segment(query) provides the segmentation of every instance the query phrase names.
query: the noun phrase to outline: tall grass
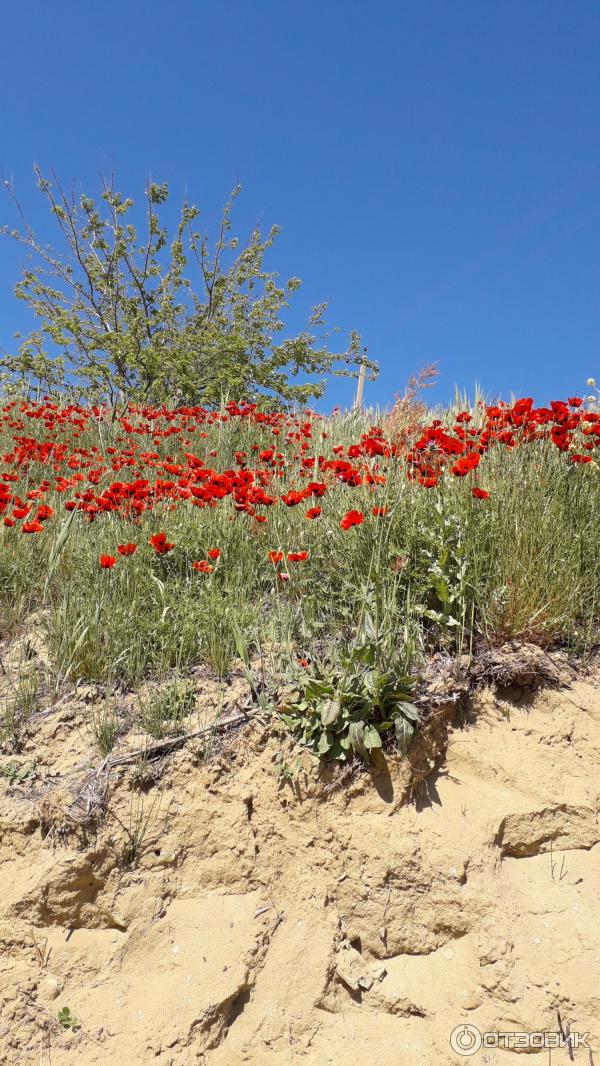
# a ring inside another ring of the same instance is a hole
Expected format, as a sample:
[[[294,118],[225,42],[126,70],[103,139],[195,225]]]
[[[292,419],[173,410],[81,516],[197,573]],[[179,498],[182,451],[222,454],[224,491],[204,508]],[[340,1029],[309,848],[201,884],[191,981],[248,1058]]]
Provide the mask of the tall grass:
[[[368,605],[390,654],[415,661],[441,646],[456,653],[482,642],[521,638],[547,643],[561,641],[579,650],[589,649],[600,637],[600,470],[595,463],[575,466],[551,442],[541,440],[516,449],[492,448],[477,470],[477,484],[491,491],[487,501],[476,500],[471,493],[473,478],[444,477],[438,487],[428,489],[408,479],[403,461],[385,460],[385,485],[338,486],[321,499],[322,515],[312,522],[305,517],[307,506],[269,508],[267,524],[259,525],[225,499],[218,507],[163,506],[143,515],[136,525],[110,513],[89,524],[80,514],[66,515],[62,494],[50,491],[44,498],[57,512],[40,535],[28,536],[11,527],[0,532],[0,612],[5,633],[25,624],[35,610],[36,625],[44,627],[53,666],[58,678],[120,681],[133,686],[143,678],[206,663],[224,677],[234,661],[240,632],[248,646],[267,650],[272,668],[283,673],[293,670],[297,659],[335,659],[355,637]],[[194,447],[221,471],[235,464],[237,452],[273,445],[272,435],[242,421],[217,422]],[[334,445],[347,448],[369,429],[370,418],[355,413],[324,420],[309,454],[330,454]],[[81,448],[97,447],[102,456],[113,443],[111,427],[89,425],[77,443]],[[137,553],[108,571],[99,568],[99,554],[116,554],[117,544],[132,540],[138,544]],[[177,548],[161,557],[148,544],[149,535],[163,529]],[[191,564],[217,546],[222,553],[211,573],[197,573]],[[364,512],[364,524],[344,531],[339,521],[349,508]],[[31,464],[27,484],[38,484],[49,473],[42,464]],[[298,486],[293,464],[277,486],[280,493]],[[156,446],[158,453],[176,456],[179,446],[169,440]],[[269,550],[283,550],[287,557],[278,568],[267,558]],[[287,551],[309,551],[305,563],[288,562]],[[292,457],[298,444],[279,439],[277,447]],[[373,506],[388,508],[384,517],[372,516]],[[7,428],[1,450],[11,451]],[[442,414],[450,422],[454,410]]]

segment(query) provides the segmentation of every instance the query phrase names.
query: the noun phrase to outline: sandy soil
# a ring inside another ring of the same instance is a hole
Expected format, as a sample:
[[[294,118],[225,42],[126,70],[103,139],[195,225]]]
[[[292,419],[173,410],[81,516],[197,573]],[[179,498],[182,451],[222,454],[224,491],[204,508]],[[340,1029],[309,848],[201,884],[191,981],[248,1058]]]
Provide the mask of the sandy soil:
[[[9,1064],[80,1064],[252,1066],[351,1066],[392,1063],[396,1066],[515,1062],[518,1052],[483,1048],[470,1058],[453,1053],[449,1040],[454,1027],[468,1023],[481,1031],[557,1031],[558,1020],[587,1037],[595,1055],[576,1049],[573,1061],[600,1064],[600,931],[597,888],[600,882],[600,686],[597,674],[533,695],[485,690],[474,697],[467,720],[451,731],[446,755],[409,802],[406,760],[390,760],[373,775],[360,773],[338,788],[322,779],[307,756],[296,773],[296,756],[280,733],[255,721],[228,738],[207,763],[192,746],[165,759],[158,783],[134,790],[131,769],[100,775],[85,723],[94,693],[80,694],[38,718],[23,751],[11,761],[25,768],[37,757],[36,778],[19,782],[0,777],[0,1061]],[[134,864],[122,863],[123,842],[140,825],[142,838]],[[566,1049],[532,1054],[544,1066],[570,1062]],[[275,759],[283,744],[292,778],[278,780]],[[80,1024],[74,1031],[60,1026],[57,1012],[66,1005]],[[231,711],[241,694],[232,690],[225,701]]]

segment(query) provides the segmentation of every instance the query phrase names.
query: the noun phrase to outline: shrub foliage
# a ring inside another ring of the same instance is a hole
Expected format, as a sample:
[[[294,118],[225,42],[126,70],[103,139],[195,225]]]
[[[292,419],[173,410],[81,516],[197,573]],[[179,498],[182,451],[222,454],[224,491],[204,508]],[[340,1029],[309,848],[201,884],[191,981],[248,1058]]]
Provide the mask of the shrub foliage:
[[[314,308],[305,330],[285,336],[285,311],[301,283],[296,276],[281,284],[277,274],[267,269],[264,261],[280,230],[274,225],[264,237],[256,227],[245,244],[233,236],[231,214],[240,187],[235,189],[223,212],[215,245],[198,228],[199,208],[184,202],[173,234],[164,221],[169,195],[168,185],[148,182],[144,196],[145,231],[138,237],[134,200],[119,193],[112,181],[103,181],[100,198],[66,193],[57,178],[50,180],[36,167],[38,185],[56,224],[57,249],[47,246],[37,238],[9,184],[20,219],[20,228],[3,230],[24,245],[29,255],[15,293],[34,314],[37,325],[21,342],[17,352],[4,358],[3,367],[13,380],[51,390],[74,386],[90,400],[107,398],[113,406],[126,401],[216,403],[225,395],[250,399],[258,395],[303,403],[323,392],[326,374],[353,375],[364,356],[357,333],[352,333],[347,351],[331,353],[324,330],[325,303]]]

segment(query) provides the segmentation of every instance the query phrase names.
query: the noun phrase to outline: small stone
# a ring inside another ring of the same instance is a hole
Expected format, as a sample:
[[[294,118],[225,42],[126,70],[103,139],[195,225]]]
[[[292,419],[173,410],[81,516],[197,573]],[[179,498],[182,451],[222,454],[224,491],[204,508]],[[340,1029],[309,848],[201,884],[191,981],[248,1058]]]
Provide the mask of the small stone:
[[[479,997],[475,992],[466,996],[463,1000],[461,1004],[462,1009],[467,1010],[474,1010],[478,1008],[483,1002],[480,996]]]
[[[387,974],[387,970],[383,965],[379,964],[375,964],[371,966],[370,971],[371,974],[376,981],[380,982],[384,979]]]
[[[47,998],[53,1000],[57,998],[60,992],[59,981],[53,977],[46,977],[42,985],[42,990]]]
[[[337,957],[336,968],[337,975],[343,983],[353,991],[357,991],[362,987],[361,983],[365,978],[369,980],[365,972],[365,967],[362,957],[359,952],[350,947],[340,951]]]

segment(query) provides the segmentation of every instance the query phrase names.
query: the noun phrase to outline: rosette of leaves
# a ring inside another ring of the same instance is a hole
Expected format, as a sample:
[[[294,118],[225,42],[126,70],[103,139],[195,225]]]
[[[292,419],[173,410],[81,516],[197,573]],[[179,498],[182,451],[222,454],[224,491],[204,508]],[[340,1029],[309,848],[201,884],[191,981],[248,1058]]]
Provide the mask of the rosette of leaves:
[[[423,590],[425,602],[416,608],[423,617],[432,621],[447,631],[464,626],[467,604],[467,561],[464,554],[463,540],[459,517],[445,513],[442,502],[438,500],[431,512],[432,523],[420,526],[420,536],[424,545],[422,549],[423,565]]]
[[[399,750],[404,754],[408,750],[420,718],[419,711],[411,700],[416,679],[391,669],[380,669],[377,664],[377,647],[370,642],[352,650],[351,654],[336,667],[319,669],[314,676],[303,676],[294,688],[288,692],[279,709],[282,718],[294,736],[316,755],[343,762],[355,752],[368,760],[374,750],[382,748],[385,736],[393,737]]]

